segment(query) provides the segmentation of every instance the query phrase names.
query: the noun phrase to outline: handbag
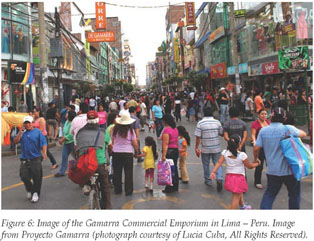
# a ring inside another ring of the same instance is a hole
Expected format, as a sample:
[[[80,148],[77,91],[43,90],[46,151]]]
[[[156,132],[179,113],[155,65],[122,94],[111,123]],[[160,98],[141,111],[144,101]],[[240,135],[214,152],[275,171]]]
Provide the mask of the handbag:
[[[99,138],[100,130],[99,128],[98,131],[95,142],[94,147],[90,147],[81,154],[77,160],[73,160],[69,161],[68,170],[68,176],[74,183],[79,184],[86,184],[90,178],[96,171],[98,167],[98,162],[96,154],[96,144]]]
[[[284,156],[287,161],[290,168],[293,174],[297,181],[300,181],[301,179],[302,178],[312,174],[313,170],[313,156],[309,148],[308,148],[304,145],[299,137],[292,137],[287,127],[285,125],[285,130],[288,135],[285,134],[285,137],[280,141],[280,145]]]
[[[159,160],[158,164],[157,179],[157,184],[163,186],[168,185],[172,185],[172,176],[170,163],[167,160],[163,162],[162,160]]]

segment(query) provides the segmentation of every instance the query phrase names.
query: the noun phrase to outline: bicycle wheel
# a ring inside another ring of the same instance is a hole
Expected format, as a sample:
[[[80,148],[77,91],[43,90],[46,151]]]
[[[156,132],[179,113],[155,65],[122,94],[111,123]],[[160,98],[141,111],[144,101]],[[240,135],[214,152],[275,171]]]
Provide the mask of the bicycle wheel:
[[[96,190],[92,189],[90,192],[89,197],[89,201],[88,203],[89,209],[100,209],[100,201],[98,193]]]

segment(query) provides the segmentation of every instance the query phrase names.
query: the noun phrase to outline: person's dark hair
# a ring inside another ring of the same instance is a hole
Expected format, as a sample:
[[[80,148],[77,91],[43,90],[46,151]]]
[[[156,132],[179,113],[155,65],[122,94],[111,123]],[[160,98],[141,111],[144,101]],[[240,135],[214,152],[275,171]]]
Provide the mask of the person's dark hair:
[[[232,134],[228,142],[227,150],[229,150],[232,154],[233,156],[237,157],[238,153],[239,143],[240,145],[241,138],[238,134],[234,134],[233,136]]]
[[[74,105],[70,105],[68,106],[72,109],[70,110],[74,110],[75,112],[75,106]]]
[[[41,111],[38,107],[34,107],[33,110],[33,111],[36,110],[34,111],[39,112],[39,117],[44,117],[44,115],[43,111]]]
[[[133,131],[132,125],[131,124],[129,125],[125,125],[117,124],[114,126],[113,135],[114,137],[118,134],[120,137],[125,138],[127,137],[129,131]]]
[[[295,119],[291,112],[287,112],[286,115],[286,117],[283,123],[285,125],[293,125],[294,127],[295,123]]]
[[[231,118],[238,117],[239,115],[239,110],[237,108],[233,107],[232,106],[229,110],[229,114]]]
[[[136,110],[137,109],[133,106],[132,105],[129,109],[129,113],[134,113]]]
[[[145,139],[145,145],[147,146],[151,146],[152,148],[153,154],[155,161],[158,158],[157,147],[156,143],[153,137],[149,136],[148,135]]]
[[[85,102],[81,102],[83,103],[80,103],[80,109],[82,113],[87,114],[88,110],[89,112],[89,107]]]
[[[98,113],[100,110],[99,109],[101,105],[103,108],[104,111],[104,106],[102,104],[98,104],[97,109]]]
[[[204,107],[204,111],[203,109],[204,115],[206,117],[213,116],[213,111],[211,107]]]
[[[280,107],[277,107],[273,109],[272,112],[271,118],[271,122],[276,122],[283,123],[285,119],[285,111],[284,109]]]
[[[267,113],[267,110],[263,108],[258,111],[258,115],[262,114],[261,113],[261,112],[266,111]]]
[[[123,105],[124,108],[128,103],[129,102],[124,102]]]
[[[8,112],[14,112],[15,110],[13,106],[9,106],[8,108]]]
[[[51,101],[49,104],[48,102],[48,107],[52,107],[53,103]]]
[[[256,96],[260,94],[261,93],[263,93],[259,90],[256,90],[255,93]]]
[[[71,110],[67,113],[68,115],[68,119],[71,123],[72,121],[76,116],[76,112],[72,110]]]
[[[163,121],[172,128],[176,128],[176,123],[172,115],[170,114],[165,114],[163,117]]]
[[[115,112],[110,112],[107,116],[107,126],[111,126],[109,125],[114,124],[114,121],[117,115],[117,113]]]
[[[185,127],[181,126],[178,126],[177,128],[180,136],[184,137],[188,145],[189,147],[190,145],[190,138],[189,134],[186,130]]]
[[[154,101],[154,105],[156,105],[156,102],[159,101],[160,102],[160,100],[159,99],[155,99]],[[159,104],[160,104],[161,103],[159,103]]]

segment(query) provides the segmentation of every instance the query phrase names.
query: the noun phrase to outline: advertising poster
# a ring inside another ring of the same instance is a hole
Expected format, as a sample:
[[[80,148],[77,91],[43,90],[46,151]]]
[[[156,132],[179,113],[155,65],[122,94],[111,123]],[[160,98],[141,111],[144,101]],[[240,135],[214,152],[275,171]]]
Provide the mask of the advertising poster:
[[[282,69],[306,69],[310,68],[310,61],[309,50],[307,46],[302,46],[304,47],[295,47],[282,49],[278,51],[279,68]]]

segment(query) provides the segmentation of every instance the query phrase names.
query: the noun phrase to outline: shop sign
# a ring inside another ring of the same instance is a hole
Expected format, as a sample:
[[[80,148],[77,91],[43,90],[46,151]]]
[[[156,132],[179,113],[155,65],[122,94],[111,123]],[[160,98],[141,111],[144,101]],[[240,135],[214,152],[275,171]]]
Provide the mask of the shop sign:
[[[230,75],[235,75],[235,66],[231,66],[227,68],[227,74]]]
[[[214,79],[227,77],[227,70],[226,63],[224,62],[219,64],[218,64],[210,67],[211,78]]]
[[[187,2],[185,3],[186,17],[186,24],[187,26],[194,25],[196,24],[195,17],[195,9],[194,2]]]
[[[174,38],[174,59],[175,63],[179,63],[180,59],[179,48],[179,42],[178,38]]]
[[[107,31],[103,32],[87,32],[87,38],[88,42],[114,42],[115,40],[115,35],[114,31]]]
[[[9,61],[9,70],[10,84],[34,84],[35,82],[35,67],[33,63],[18,61]]]
[[[96,12],[95,10],[96,16],[96,29],[105,29],[106,27],[106,10],[105,3],[103,2],[97,2],[95,3],[96,7]]]
[[[220,26],[209,35],[209,42],[211,43],[223,36],[225,35],[224,26]]]
[[[249,73],[248,71],[249,76],[263,75],[262,74],[262,64],[258,64],[250,66],[249,67]]]
[[[235,10],[234,13],[234,17],[237,18],[245,17],[246,10],[244,9],[238,9],[240,10]]]
[[[282,69],[306,69],[310,68],[310,58],[309,53],[308,46],[304,46],[302,47],[296,47],[281,49],[278,52],[279,68]]]
[[[279,71],[278,62],[271,62],[269,63],[263,63],[262,66],[262,74],[266,74],[264,75],[270,74],[274,74],[279,73]]]
[[[248,73],[248,67],[247,63],[241,63],[243,64],[239,64],[239,72],[240,74],[244,73]]]

